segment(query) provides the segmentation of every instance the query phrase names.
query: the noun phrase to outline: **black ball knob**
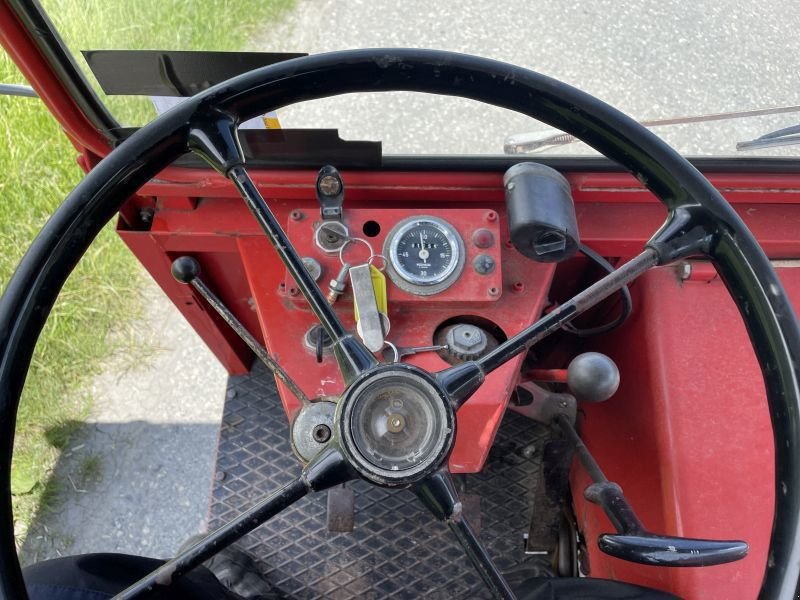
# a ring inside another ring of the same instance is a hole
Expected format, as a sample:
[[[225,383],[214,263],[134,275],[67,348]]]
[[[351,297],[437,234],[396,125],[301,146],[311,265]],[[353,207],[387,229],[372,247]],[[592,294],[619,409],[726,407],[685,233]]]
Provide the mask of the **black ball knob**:
[[[171,268],[171,272],[174,278],[180,283],[189,284],[200,274],[200,266],[198,262],[195,258],[188,256],[182,256],[173,261]]]
[[[570,390],[578,400],[586,402],[602,402],[610,398],[617,391],[620,381],[620,376],[618,368],[612,359],[603,354],[595,352],[588,352],[579,355],[572,360],[567,369],[567,384]]]

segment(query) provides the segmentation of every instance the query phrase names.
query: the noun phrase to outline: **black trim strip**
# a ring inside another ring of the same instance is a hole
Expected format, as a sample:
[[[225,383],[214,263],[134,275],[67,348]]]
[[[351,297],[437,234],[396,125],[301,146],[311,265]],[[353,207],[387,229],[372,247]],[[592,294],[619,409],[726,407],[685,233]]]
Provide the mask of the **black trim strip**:
[[[92,72],[105,93],[109,95],[132,95],[188,97],[240,74],[286,60],[306,56],[306,53],[231,52],[207,51],[125,50],[90,50],[82,53]]]
[[[492,172],[503,173],[515,164],[532,161],[546,165],[564,173],[584,172],[607,173],[628,173],[629,171],[615,162],[604,157],[578,156],[517,155],[513,156],[491,155],[468,155],[456,156],[434,155],[383,155],[378,166],[371,159],[367,165],[361,161],[353,161],[350,156],[317,152],[309,147],[304,155],[295,154],[285,155],[274,153],[266,156],[245,147],[248,168],[299,170],[318,169],[335,158],[337,167],[353,170],[380,170],[388,172],[412,171],[423,172],[451,171],[464,172]],[[800,158],[766,157],[741,158],[737,157],[686,157],[689,163],[703,173],[741,173],[800,174]],[[174,166],[197,169],[208,169],[208,164],[194,154],[187,154],[174,162]],[[341,140],[342,145],[359,144],[381,144],[377,142],[348,141]],[[133,132],[125,129],[125,138]],[[251,134],[240,132],[243,139]]]
[[[531,161],[547,165],[561,172],[616,172],[625,173],[630,172],[617,163],[605,157],[597,156],[551,156],[535,154],[507,156],[497,155],[485,156],[401,155],[383,155],[383,169],[389,171],[441,171],[504,172],[514,164]],[[800,174],[800,155],[798,158],[770,157],[686,157],[689,162],[700,171],[706,173],[777,173]]]
[[[284,169],[317,169],[322,165],[330,163],[335,158],[336,167],[354,170],[376,170],[381,168],[382,162],[381,142],[341,140],[337,129],[239,129],[238,136],[249,168],[272,167]],[[185,154],[174,162],[174,166],[189,168],[208,168],[208,164],[196,154]],[[123,141],[136,132],[137,128],[124,128],[119,131]]]

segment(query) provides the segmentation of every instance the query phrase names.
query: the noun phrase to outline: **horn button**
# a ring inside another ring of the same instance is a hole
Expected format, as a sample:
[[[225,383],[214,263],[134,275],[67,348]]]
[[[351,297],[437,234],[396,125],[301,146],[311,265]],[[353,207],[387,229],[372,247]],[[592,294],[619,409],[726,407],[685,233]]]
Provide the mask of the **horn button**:
[[[352,466],[365,477],[376,484],[392,486],[409,484],[419,480],[437,469],[451,449],[454,438],[454,418],[453,409],[433,377],[421,370],[406,364],[373,370],[351,386],[339,404],[340,415],[337,420],[340,431],[339,441]]]

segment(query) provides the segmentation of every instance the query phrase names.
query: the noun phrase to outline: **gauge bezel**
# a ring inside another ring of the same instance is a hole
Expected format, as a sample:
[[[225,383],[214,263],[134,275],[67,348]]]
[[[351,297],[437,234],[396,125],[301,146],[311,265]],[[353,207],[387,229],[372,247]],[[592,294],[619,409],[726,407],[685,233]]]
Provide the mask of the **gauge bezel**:
[[[459,277],[463,271],[466,257],[466,249],[462,238],[454,226],[441,218],[429,215],[420,215],[406,218],[396,224],[385,238],[383,253],[387,258],[387,273],[394,284],[403,290],[415,295],[431,295],[436,294],[450,287]],[[451,263],[443,273],[434,279],[424,281],[410,273],[400,265],[397,248],[397,244],[404,234],[419,224],[429,224],[441,232],[450,244],[453,255]]]

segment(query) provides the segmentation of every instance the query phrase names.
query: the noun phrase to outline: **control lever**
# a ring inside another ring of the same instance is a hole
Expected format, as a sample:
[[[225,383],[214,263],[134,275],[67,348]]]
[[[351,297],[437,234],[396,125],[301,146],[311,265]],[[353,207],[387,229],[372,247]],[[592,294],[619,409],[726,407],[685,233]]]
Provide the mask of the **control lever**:
[[[566,416],[559,414],[554,419],[574,447],[580,461],[594,483],[586,488],[583,495],[587,500],[601,507],[617,530],[618,534],[603,534],[599,537],[598,546],[605,553],[620,559],[647,565],[675,567],[700,567],[722,564],[742,559],[748,554],[748,543],[741,541],[722,541],[664,536],[647,531],[635,513],[618,484],[608,480]]]
[[[221,300],[200,278],[200,266],[198,261],[190,256],[181,256],[173,261],[171,268],[172,275],[179,282],[193,287],[276,377],[281,380],[291,393],[304,405],[309,405],[310,399],[268,352],[237,318]]]

